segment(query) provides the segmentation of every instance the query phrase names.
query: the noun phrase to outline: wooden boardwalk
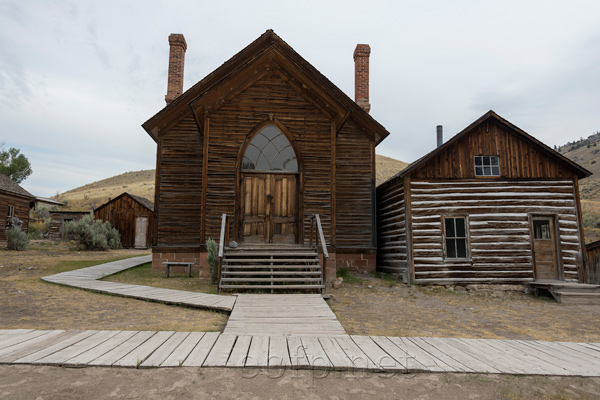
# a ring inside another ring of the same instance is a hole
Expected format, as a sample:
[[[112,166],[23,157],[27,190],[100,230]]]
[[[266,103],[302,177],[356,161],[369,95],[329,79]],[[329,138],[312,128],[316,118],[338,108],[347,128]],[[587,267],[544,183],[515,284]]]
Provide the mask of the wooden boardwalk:
[[[76,331],[15,329],[11,330],[0,330],[0,364],[27,364],[69,366],[104,366],[141,368],[186,366],[195,367],[246,367],[348,370],[358,370],[378,372],[457,372],[525,375],[580,376],[600,376],[600,343],[578,343],[505,340],[418,338],[373,336],[262,336],[221,334],[216,332],[112,331],[103,330]]]
[[[320,294],[239,294],[224,331],[224,334],[262,336],[286,335],[303,336],[346,336],[347,334],[333,312]]]
[[[120,296],[147,300],[169,304],[174,304],[206,309],[211,309],[228,312],[232,310],[236,300],[235,296],[224,296],[145,286],[111,282],[97,280],[105,277],[145,263],[151,262],[153,256],[136,257],[66,272],[41,278],[48,282]]]

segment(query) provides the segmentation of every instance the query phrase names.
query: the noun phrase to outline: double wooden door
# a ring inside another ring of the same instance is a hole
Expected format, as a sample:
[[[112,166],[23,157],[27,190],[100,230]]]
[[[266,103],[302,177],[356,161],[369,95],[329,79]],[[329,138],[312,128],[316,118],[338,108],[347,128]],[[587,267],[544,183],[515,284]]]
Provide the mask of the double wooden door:
[[[241,211],[240,238],[242,242],[265,243],[296,243],[298,234],[298,183],[297,174],[273,173],[248,173],[242,173],[241,180]]]

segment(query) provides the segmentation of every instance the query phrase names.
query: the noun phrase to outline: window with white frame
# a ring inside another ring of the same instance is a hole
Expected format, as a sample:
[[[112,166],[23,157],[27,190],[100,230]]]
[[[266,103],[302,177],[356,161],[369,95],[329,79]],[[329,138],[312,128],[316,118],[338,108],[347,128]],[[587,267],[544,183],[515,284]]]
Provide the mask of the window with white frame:
[[[474,156],[475,176],[490,176],[494,177],[496,176],[500,176],[499,156]]]
[[[468,249],[467,242],[468,238],[467,233],[467,221],[465,217],[444,217],[444,229],[445,251],[445,259],[468,259]]]

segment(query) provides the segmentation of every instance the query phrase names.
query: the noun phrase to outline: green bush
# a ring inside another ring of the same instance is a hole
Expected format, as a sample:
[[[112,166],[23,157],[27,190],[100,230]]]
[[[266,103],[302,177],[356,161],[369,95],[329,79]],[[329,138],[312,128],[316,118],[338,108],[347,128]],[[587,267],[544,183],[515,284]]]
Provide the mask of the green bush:
[[[207,259],[209,266],[210,278],[212,284],[216,284],[218,277],[218,247],[216,242],[212,238],[208,238],[206,242],[207,254]]]
[[[116,249],[121,248],[120,234],[116,229],[112,227],[108,221],[103,222],[99,220],[93,220],[89,214],[77,221],[67,222],[64,227],[64,234],[66,239],[77,241],[79,249],[88,250],[99,250]]]
[[[41,222],[30,222],[28,226],[28,235],[29,239],[41,239],[45,236],[43,235],[48,232],[49,228],[49,223]]]
[[[12,227],[7,230],[7,249],[12,250],[22,251],[26,250],[29,243],[29,240],[26,233],[21,231],[20,227]]]

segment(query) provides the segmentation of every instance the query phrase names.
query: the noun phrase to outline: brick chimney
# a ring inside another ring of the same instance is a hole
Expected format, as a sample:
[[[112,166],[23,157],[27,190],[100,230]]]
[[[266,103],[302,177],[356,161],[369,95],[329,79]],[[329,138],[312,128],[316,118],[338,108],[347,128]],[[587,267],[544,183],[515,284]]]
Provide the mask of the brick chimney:
[[[167,92],[165,99],[167,105],[169,104],[183,92],[184,63],[187,46],[184,36],[181,34],[171,34],[169,37],[170,52],[169,57],[168,82]]]
[[[358,44],[354,52],[355,72],[355,102],[368,113],[369,113],[371,107],[369,101],[369,59],[371,50],[369,44]]]

